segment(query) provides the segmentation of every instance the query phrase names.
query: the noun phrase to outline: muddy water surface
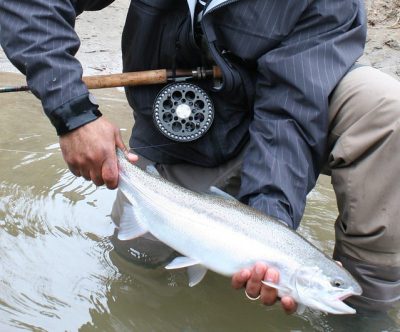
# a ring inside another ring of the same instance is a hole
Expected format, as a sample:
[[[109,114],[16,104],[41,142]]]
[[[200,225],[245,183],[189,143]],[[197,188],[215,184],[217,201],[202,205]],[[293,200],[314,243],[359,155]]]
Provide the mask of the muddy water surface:
[[[242,291],[231,290],[230,280],[210,272],[201,284],[193,288],[188,287],[185,273],[144,269],[127,262],[116,254],[109,239],[114,230],[109,215],[115,192],[100,188],[72,175],[63,162],[54,130],[42,112],[40,104],[30,93],[0,94],[0,327],[0,331],[191,331],[347,331],[351,329],[359,331],[399,331],[397,312],[373,316],[332,317],[317,313],[309,312],[302,316],[286,316],[277,305],[268,308],[246,299]],[[336,205],[329,177],[322,177],[316,189],[310,195],[301,233],[330,255],[333,248],[333,224],[336,217]],[[116,90],[105,90],[95,93],[105,115],[120,126],[126,143],[130,132],[131,113],[122,93]],[[19,76],[0,73],[0,85],[23,82]]]

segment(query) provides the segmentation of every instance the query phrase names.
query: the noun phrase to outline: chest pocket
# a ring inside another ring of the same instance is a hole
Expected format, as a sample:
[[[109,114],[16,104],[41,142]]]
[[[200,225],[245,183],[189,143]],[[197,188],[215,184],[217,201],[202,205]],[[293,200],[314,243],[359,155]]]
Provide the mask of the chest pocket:
[[[175,67],[190,68],[201,65],[201,57],[191,36],[191,22],[186,0],[167,0],[165,1],[133,0],[130,6],[123,34],[122,41],[123,65],[125,71],[133,71],[165,68],[170,69]]]
[[[279,45],[287,36],[293,28],[293,22],[297,21],[300,14],[304,9],[304,5],[305,1],[298,0],[294,1],[268,0],[242,0],[216,11],[213,15],[213,21],[218,39],[223,42],[228,49],[243,59],[255,61],[262,55]]]

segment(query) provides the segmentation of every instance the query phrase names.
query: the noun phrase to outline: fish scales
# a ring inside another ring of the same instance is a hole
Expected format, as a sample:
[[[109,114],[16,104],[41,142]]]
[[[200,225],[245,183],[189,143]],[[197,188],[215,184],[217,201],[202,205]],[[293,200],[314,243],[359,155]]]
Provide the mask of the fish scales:
[[[249,223],[245,218],[246,212],[231,208],[240,206],[246,208],[243,204],[217,197],[195,193],[160,178],[156,178],[136,167],[129,175],[130,181],[137,184],[136,189],[142,197],[141,204],[146,205],[148,210],[152,211],[153,222],[149,227],[155,237],[162,238],[164,233],[172,231],[171,224],[179,224],[178,218],[191,229],[191,233],[186,232],[178,235],[185,235],[185,240],[192,234],[196,234],[196,238],[201,234],[207,238],[208,248],[212,248],[214,242],[218,244],[222,241],[214,241],[223,231],[230,252],[235,251],[239,255],[244,249],[239,245],[250,238],[263,240],[264,243],[266,238],[261,238],[259,234],[270,234],[274,238],[275,231],[272,225],[261,221],[260,217],[266,217],[252,210],[248,209],[253,217]],[[182,245],[177,244],[176,240],[171,244],[166,238],[164,241],[179,251],[186,242]],[[270,262],[276,257],[272,245]],[[233,271],[217,271],[225,275],[230,275]],[[234,227],[226,228],[227,220]],[[254,264],[255,260],[251,260],[246,265]],[[207,232],[211,226],[215,232]],[[167,238],[175,238],[178,234],[173,235]],[[264,230],[256,229],[255,224]],[[293,233],[287,226],[286,231]],[[254,247],[258,242],[252,241]],[[180,197],[179,202],[174,198]],[[191,207],[186,208],[185,204]],[[173,216],[171,218],[164,216]]]
[[[168,211],[167,215],[173,215],[175,220],[178,216],[177,213],[183,214],[186,224],[191,223],[195,223],[190,227],[195,227],[202,223],[207,227],[211,226],[215,228],[220,223],[225,230],[227,223],[231,224],[234,229],[239,233],[257,240],[264,242],[268,239],[266,244],[272,248],[279,248],[281,253],[285,254],[289,257],[295,256],[297,261],[300,265],[304,265],[309,261],[314,261],[322,256],[328,257],[320,251],[315,250],[315,246],[304,239],[299,241],[300,236],[295,232],[281,223],[254,210],[241,203],[214,196],[195,193],[170,182],[162,178],[157,178],[136,167],[128,176],[133,183],[137,183],[137,189],[141,194],[143,199],[142,204],[146,204],[156,211],[158,216],[163,214]],[[182,197],[178,203],[174,198],[176,197]],[[190,210],[185,208],[185,204],[190,206]],[[328,265],[336,263],[328,261]],[[280,239],[285,238],[284,244]],[[154,225],[159,223],[155,220]],[[144,187],[141,182],[146,183]],[[236,210],[231,208],[236,206]],[[154,204],[157,199],[158,203]],[[124,159],[124,162],[129,162]]]

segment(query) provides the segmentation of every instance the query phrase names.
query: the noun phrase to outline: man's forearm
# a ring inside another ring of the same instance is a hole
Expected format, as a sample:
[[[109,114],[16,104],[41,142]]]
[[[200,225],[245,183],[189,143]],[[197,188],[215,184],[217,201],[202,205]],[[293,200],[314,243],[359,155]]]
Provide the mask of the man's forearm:
[[[60,134],[78,127],[97,118],[99,114],[92,112],[98,109],[88,101],[88,89],[82,81],[82,68],[75,56],[80,44],[79,39],[74,29],[76,17],[76,7],[83,9],[96,9],[100,1],[78,1],[54,0],[50,1],[44,0],[28,0],[10,1],[0,0],[0,41],[3,48],[10,60],[22,73],[26,75],[28,84],[31,90],[42,102],[43,108]],[[64,117],[61,111],[68,113]],[[83,110],[78,109],[80,104]],[[81,111],[86,114],[82,116]]]

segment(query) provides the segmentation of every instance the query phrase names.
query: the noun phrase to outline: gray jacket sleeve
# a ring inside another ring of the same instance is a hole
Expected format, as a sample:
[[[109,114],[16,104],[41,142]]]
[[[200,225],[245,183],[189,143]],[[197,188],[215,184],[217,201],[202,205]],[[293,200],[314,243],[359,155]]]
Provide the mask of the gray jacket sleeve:
[[[300,17],[293,17],[290,33],[276,47],[262,55],[258,60],[258,73],[254,111],[254,119],[250,127],[250,141],[247,154],[244,160],[241,193],[241,199],[258,209],[284,221],[293,228],[297,228],[303,215],[307,193],[314,187],[325,157],[328,129],[328,111],[329,97],[336,85],[362,54],[366,35],[366,21],[362,1],[321,1],[313,1],[302,13]],[[286,19],[285,27],[290,26],[290,20]]]
[[[34,95],[40,99],[46,114],[56,128],[58,134],[61,135],[98,118],[101,114],[98,110],[98,106],[91,103],[88,97],[88,91],[82,80],[82,68],[78,60],[74,57],[80,45],[79,39],[74,30],[76,15],[85,10],[93,10],[100,9],[113,1],[107,0],[82,1],[56,0],[20,0],[16,1],[0,0],[0,43],[10,61],[27,77],[27,82]]]

